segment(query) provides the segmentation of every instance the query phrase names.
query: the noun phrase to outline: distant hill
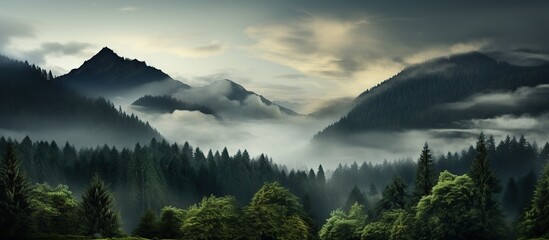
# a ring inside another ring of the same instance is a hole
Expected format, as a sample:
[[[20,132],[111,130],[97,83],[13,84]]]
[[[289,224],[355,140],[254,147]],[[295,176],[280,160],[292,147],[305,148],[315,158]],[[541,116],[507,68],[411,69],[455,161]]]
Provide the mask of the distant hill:
[[[168,96],[153,96],[147,95],[140,98],[131,104],[134,106],[142,107],[144,111],[151,111],[161,113],[172,113],[176,110],[198,111],[206,114],[210,114],[214,115],[213,111],[207,107],[194,104],[190,104],[182,102],[172,97]]]
[[[127,92],[143,86],[153,84],[157,89],[159,84],[164,91],[173,91],[183,88],[189,88],[189,86],[179,81],[175,80],[160,70],[153,67],[149,66],[144,62],[121,57],[109,48],[105,47],[99,51],[96,55],[83,63],[79,68],[71,70],[69,73],[55,79],[89,96],[98,96],[107,97],[123,95]]]
[[[221,117],[250,119],[275,118],[283,116],[294,116],[299,114],[289,109],[281,106],[274,103],[262,96],[246,89],[242,86],[228,79],[214,81],[206,86],[196,87],[182,90],[171,96],[179,101],[191,105],[197,105],[206,107],[212,110],[214,114]]]
[[[104,99],[92,99],[84,97],[55,81],[49,80],[44,70],[24,62],[15,61],[0,55],[0,117],[0,131],[18,134],[34,136],[38,138],[61,140],[69,140],[78,144],[84,144],[93,146],[106,143],[119,145],[130,146],[138,142],[149,142],[151,138],[161,139],[160,134],[147,123],[142,122],[135,115],[128,115],[121,111],[116,109],[113,104]]]
[[[505,62],[495,60],[479,52],[473,52],[433,60],[409,67],[387,80],[361,94],[355,99],[356,105],[348,114],[319,133],[315,138],[320,139],[330,136],[367,131],[439,128],[459,128],[466,120],[491,118],[506,114],[519,115],[523,114],[538,115],[549,111],[549,88],[543,84],[549,84],[549,64],[529,67],[512,65]]]

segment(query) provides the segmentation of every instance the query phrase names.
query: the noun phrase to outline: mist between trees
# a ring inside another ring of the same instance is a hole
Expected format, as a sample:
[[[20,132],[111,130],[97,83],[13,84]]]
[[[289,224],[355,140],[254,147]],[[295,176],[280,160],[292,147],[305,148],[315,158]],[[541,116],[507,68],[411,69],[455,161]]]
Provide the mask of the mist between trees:
[[[133,234],[148,237],[184,237],[188,239],[288,239],[411,239],[424,238],[437,239],[462,238],[491,239],[512,238],[519,233],[528,237],[538,237],[548,233],[543,221],[548,217],[543,205],[547,199],[549,170],[540,171],[549,160],[549,143],[541,147],[523,138],[508,137],[496,143],[494,138],[481,135],[476,145],[455,153],[449,153],[443,156],[433,156],[427,144],[418,151],[419,161],[406,160],[373,164],[368,162],[339,165],[328,178],[322,166],[307,171],[290,169],[275,163],[266,155],[251,157],[245,149],[230,155],[226,148],[221,151],[204,151],[187,144],[179,145],[153,139],[146,145],[137,144],[133,149],[106,146],[77,149],[68,143],[60,147],[56,142],[33,142],[28,136],[20,142],[0,137],[0,155],[2,159],[2,191],[3,211],[11,213],[2,217],[3,225],[10,216],[15,219],[1,234],[25,233],[29,235],[58,234],[116,236],[126,234]],[[6,194],[10,185],[19,182],[20,194]],[[12,211],[9,205],[18,199],[23,199],[19,211]],[[99,215],[91,218],[98,201],[104,208]],[[35,185],[23,184],[25,176]],[[21,226],[13,225],[25,217]],[[7,231],[21,227],[24,231]]]

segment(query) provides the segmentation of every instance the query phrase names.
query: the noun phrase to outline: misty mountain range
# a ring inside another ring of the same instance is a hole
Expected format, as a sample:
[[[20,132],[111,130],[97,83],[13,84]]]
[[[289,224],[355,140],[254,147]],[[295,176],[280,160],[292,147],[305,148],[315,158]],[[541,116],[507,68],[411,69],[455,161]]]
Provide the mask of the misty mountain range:
[[[408,67],[396,75],[359,95],[354,101],[355,106],[350,112],[335,123],[329,126],[317,135],[315,139],[328,139],[335,136],[346,136],[352,133],[371,131],[418,129],[464,129],[483,128],[478,124],[501,117],[510,118],[524,116],[539,117],[549,112],[549,64],[545,63],[537,66],[519,66],[500,61],[478,52],[472,52],[432,60]]]
[[[104,98],[118,105],[122,99],[127,102],[127,107],[145,114],[168,114],[178,111],[195,111],[221,119],[270,119],[291,116],[301,116],[292,110],[282,107],[228,79],[221,79],[204,86],[193,87],[172,78],[163,72],[140,61],[120,57],[110,48],[103,48],[100,52],[69,73],[49,81],[44,71],[28,64],[11,60],[3,57],[1,66],[4,70],[0,80],[4,83],[2,105],[6,105],[2,110],[2,128],[12,131],[38,129],[53,131],[72,119],[77,119],[64,126],[89,126],[102,130],[94,132],[118,133],[110,129],[126,120],[133,130],[126,132],[133,134],[137,141],[147,141],[152,137],[160,137],[159,133],[146,123],[141,122],[136,116],[129,116],[109,102],[90,98]],[[546,103],[549,98],[549,65],[536,58],[536,66],[513,65],[500,60],[509,55],[486,54],[473,52],[435,59],[408,67],[393,77],[364,92],[352,101],[342,99],[307,116],[314,118],[347,113],[339,120],[316,135],[314,139],[329,139],[334,136],[346,136],[351,133],[374,131],[416,129],[468,129],[476,127],[498,117],[543,116],[549,111],[549,107]],[[90,114],[85,111],[102,111],[105,116]],[[40,89],[43,91],[30,93],[28,89]],[[80,135],[81,128],[72,135]],[[122,134],[120,139],[131,139]]]
[[[85,95],[93,97],[104,97],[116,102],[120,99],[125,99],[135,106],[139,106],[138,110],[142,110],[150,112],[172,112],[176,110],[192,110],[202,109],[202,113],[226,117],[251,118],[275,118],[281,115],[298,115],[294,111],[277,105],[264,97],[248,90],[242,86],[230,80],[222,79],[201,87],[192,87],[172,78],[163,72],[136,59],[132,60],[118,56],[113,50],[105,47],[94,56],[82,64],[79,68],[72,70],[67,74],[54,79]],[[151,97],[155,97],[153,102]]]
[[[0,131],[14,137],[22,137],[29,134],[41,139],[54,139],[62,141],[70,140],[81,145],[114,144],[121,146],[130,146],[138,142],[148,142],[152,137],[162,139],[159,133],[148,124],[140,120],[134,115],[129,115],[117,108],[110,102],[101,98],[93,99],[82,96],[61,84],[49,79],[46,71],[25,62],[16,61],[0,56],[0,115]]]

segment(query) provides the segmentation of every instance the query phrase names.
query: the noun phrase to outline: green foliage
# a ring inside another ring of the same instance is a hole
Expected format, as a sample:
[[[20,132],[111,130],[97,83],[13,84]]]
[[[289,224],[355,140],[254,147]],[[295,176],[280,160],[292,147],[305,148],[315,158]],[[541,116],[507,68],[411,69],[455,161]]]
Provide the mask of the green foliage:
[[[5,155],[0,164],[0,237],[20,237],[28,232],[30,215],[32,210],[30,204],[30,187],[25,175],[20,166],[19,160],[16,154],[14,145],[11,142],[6,145]]]
[[[549,238],[549,164],[546,164],[543,171],[542,175],[539,177],[534,194],[534,196],[530,205],[526,212],[523,220],[520,225],[521,235],[528,238]]]
[[[276,183],[265,183],[261,189],[254,195],[250,204],[245,211],[245,220],[249,228],[250,238],[257,239],[257,238],[268,239],[291,239],[296,236],[300,236],[300,239],[309,239],[312,234],[310,231],[311,227],[305,222],[307,217],[303,210],[302,206],[299,202],[297,197],[291,193],[288,189],[284,188]],[[301,227],[292,227],[288,225],[290,220]]]
[[[156,214],[151,209],[147,209],[141,218],[138,227],[134,230],[133,235],[148,238],[158,237],[159,235],[159,223],[156,217]]]
[[[82,198],[83,198],[81,208],[84,223],[84,232],[91,235],[98,233],[106,237],[112,237],[120,234],[120,225],[118,212],[113,209],[114,199],[104,182],[100,179],[98,175],[94,175],[91,180]]]
[[[181,229],[182,234],[184,239],[234,239],[238,238],[240,234],[244,234],[246,232],[239,231],[240,227],[239,220],[241,215],[233,197],[217,197],[211,196],[209,197],[205,197],[199,204],[191,206],[187,211],[187,215]]]
[[[36,232],[50,234],[73,234],[81,232],[80,225],[79,209],[78,203],[66,185],[59,185],[54,188],[46,184],[36,184],[31,193],[31,206],[33,210],[32,216],[34,227]]]
[[[361,239],[385,240],[389,239],[393,240],[400,239],[414,239],[414,231],[413,233],[414,220],[413,215],[402,209],[394,209],[396,210],[387,211],[383,212],[378,220],[370,223],[365,226],[360,232]]]
[[[350,208],[349,212],[347,213],[340,209],[338,209],[332,212],[319,232],[320,239],[325,240],[347,240],[360,239],[360,232],[366,223],[367,219],[365,208],[362,204],[354,203]]]
[[[182,225],[186,216],[186,211],[182,209],[176,208],[172,206],[167,206],[162,209],[160,219],[160,232],[162,237],[171,239],[178,238],[182,235],[181,228]]]
[[[379,214],[385,211],[396,209],[402,209],[408,207],[408,199],[409,197],[407,193],[407,186],[403,183],[401,179],[396,176],[391,184],[387,185],[382,195],[382,199],[378,203],[376,209]]]
[[[425,143],[421,154],[417,164],[416,178],[415,182],[414,197],[417,202],[422,197],[431,193],[431,190],[435,183],[434,163],[432,159],[431,152],[427,143]]]
[[[476,149],[477,154],[472,164],[471,169],[470,176],[474,183],[476,195],[475,196],[474,206],[479,212],[481,217],[480,221],[483,231],[477,238],[488,239],[498,238],[498,234],[502,233],[504,229],[504,224],[501,211],[499,208],[499,203],[494,199],[493,195],[501,190],[499,183],[493,170],[491,170],[488,158],[485,137],[483,133],[481,133],[478,138]]]
[[[477,239],[480,232],[483,228],[481,221],[482,217],[479,209],[471,207],[476,199],[476,189],[474,183],[471,178],[466,175],[458,176],[452,174],[447,171],[445,171],[440,174],[438,182],[433,189],[431,194],[423,197],[418,204],[416,216],[419,224],[421,237],[427,239]]]

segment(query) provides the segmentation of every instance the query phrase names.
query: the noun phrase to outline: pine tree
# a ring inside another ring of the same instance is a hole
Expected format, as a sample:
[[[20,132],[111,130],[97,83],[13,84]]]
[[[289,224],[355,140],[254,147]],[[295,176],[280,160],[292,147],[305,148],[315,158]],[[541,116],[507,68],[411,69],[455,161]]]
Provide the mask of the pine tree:
[[[524,219],[520,225],[521,232],[524,237],[529,238],[549,238],[549,164],[546,164],[542,174],[539,178],[530,207],[525,214]]]
[[[318,187],[319,185],[320,189],[324,189],[326,183],[326,179],[324,170],[322,166],[323,165],[319,165],[317,173],[317,177]]]
[[[416,201],[419,201],[422,197],[430,194],[435,183],[434,163],[433,162],[431,152],[427,143],[425,143],[421,154],[417,164],[417,171],[415,183],[414,197]]]
[[[374,196],[379,194],[379,193],[375,185],[372,183],[371,185],[370,183],[369,192],[368,194],[371,196]]]
[[[92,178],[83,196],[82,205],[82,211],[85,230],[87,234],[100,234],[104,237],[112,237],[120,234],[120,225],[118,212],[114,211],[114,199],[108,188],[96,173]]]
[[[344,208],[345,210],[349,210],[353,204],[357,203],[363,206],[367,206],[367,201],[364,195],[356,185],[354,187],[349,194],[345,203]]]
[[[408,199],[407,186],[403,183],[401,179],[395,176],[391,184],[387,185],[382,194],[382,199],[378,203],[376,209],[378,215],[385,211],[396,209],[403,209],[408,207]]]
[[[15,148],[11,142],[6,145],[5,155],[1,162],[0,169],[0,237],[17,238],[28,232],[29,219],[31,214],[30,199],[30,188],[29,183],[25,175],[20,166],[20,163],[15,151]]]
[[[144,214],[141,218],[138,226],[133,233],[134,235],[146,238],[149,238],[158,237],[159,233],[159,223],[155,214],[151,209],[147,209]]]
[[[517,215],[518,211],[520,207],[520,198],[519,200],[520,195],[516,182],[514,178],[510,178],[505,188],[505,190],[503,195],[503,199],[502,203],[504,208],[509,214],[508,216],[512,219],[515,219]]]
[[[476,146],[476,155],[471,167],[470,176],[475,184],[476,193],[475,206],[480,211],[481,221],[480,223],[485,232],[478,239],[488,239],[497,238],[497,234],[502,232],[503,223],[501,210],[500,211],[498,202],[494,199],[493,194],[497,193],[501,190],[495,174],[490,168],[487,152],[485,137],[483,133],[480,133]]]

